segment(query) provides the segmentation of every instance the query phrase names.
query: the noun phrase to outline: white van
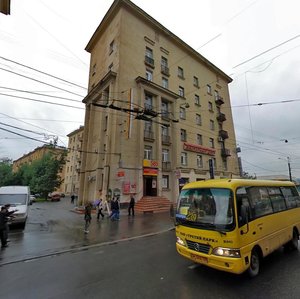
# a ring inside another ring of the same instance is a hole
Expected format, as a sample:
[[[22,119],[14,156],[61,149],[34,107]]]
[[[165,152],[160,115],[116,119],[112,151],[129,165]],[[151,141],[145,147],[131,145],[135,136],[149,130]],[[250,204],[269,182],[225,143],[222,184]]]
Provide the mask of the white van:
[[[13,216],[10,223],[13,224],[17,224],[21,226],[24,230],[28,214],[28,206],[30,203],[30,190],[29,186],[2,186],[4,187],[0,187],[0,207],[5,205],[6,204],[10,204],[10,211],[13,210],[17,210],[13,215]]]

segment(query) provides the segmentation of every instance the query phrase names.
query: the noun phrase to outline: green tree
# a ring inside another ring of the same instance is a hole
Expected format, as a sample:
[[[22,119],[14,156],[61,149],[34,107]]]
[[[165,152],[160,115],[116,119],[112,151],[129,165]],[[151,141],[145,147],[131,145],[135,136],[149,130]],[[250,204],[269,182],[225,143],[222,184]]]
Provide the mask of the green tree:
[[[0,162],[0,186],[2,186],[11,185],[13,182],[12,162],[11,160],[7,160]]]
[[[65,154],[56,155],[50,152],[44,155],[42,159],[34,161],[31,165],[31,169],[27,171],[25,178],[30,179],[30,184],[31,190],[35,193],[39,193],[43,195],[43,197],[47,198],[48,193],[54,191],[60,186],[63,181],[60,174],[65,163]]]

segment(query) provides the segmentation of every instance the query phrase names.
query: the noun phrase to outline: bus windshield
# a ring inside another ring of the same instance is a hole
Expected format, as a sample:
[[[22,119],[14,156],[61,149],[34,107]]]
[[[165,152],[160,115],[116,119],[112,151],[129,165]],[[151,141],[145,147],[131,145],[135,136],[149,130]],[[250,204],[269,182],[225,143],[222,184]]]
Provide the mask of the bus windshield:
[[[196,189],[186,189],[181,191],[178,202],[176,214],[176,221],[181,224],[183,224],[211,229],[221,229],[228,230],[233,227],[234,223],[233,196],[231,189],[219,188],[198,188]]]

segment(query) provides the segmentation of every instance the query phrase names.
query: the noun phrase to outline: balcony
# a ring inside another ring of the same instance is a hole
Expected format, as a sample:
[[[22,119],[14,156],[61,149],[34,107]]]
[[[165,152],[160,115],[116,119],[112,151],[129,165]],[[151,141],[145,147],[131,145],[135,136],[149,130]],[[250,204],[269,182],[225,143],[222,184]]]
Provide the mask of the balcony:
[[[165,145],[170,145],[171,144],[170,140],[170,136],[166,135],[163,135],[161,136],[162,140],[162,144]]]
[[[171,171],[171,162],[162,162],[162,171]]]
[[[220,106],[220,105],[224,104],[224,101],[222,97],[218,96],[216,100],[215,101],[216,105]]]
[[[231,156],[230,150],[225,148],[222,148],[221,151],[221,156],[226,158],[227,157]]]
[[[154,132],[149,130],[144,130],[144,141],[147,141],[154,142],[155,138],[154,140]]]
[[[217,119],[219,122],[223,122],[226,121],[226,117],[224,113],[219,113],[217,117]]]
[[[154,59],[148,56],[145,56],[145,64],[153,68],[154,68]]]
[[[220,130],[219,133],[219,137],[223,138],[221,139],[225,139],[229,138],[228,132],[225,130]]]
[[[170,76],[169,69],[167,66],[163,65],[161,65],[161,73],[167,76]]]

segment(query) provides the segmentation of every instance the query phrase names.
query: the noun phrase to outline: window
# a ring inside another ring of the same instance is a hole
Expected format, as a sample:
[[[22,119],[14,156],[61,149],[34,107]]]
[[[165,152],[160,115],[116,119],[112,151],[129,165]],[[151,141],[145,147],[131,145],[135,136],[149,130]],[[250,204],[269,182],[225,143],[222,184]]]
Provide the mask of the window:
[[[203,160],[202,155],[197,155],[197,167],[199,168],[203,168]]]
[[[226,172],[228,169],[227,159],[226,159],[224,160],[223,161],[223,167]]]
[[[152,95],[146,94],[145,95],[145,103],[144,105],[145,109],[152,110],[153,106],[152,105],[153,99]]]
[[[153,79],[153,72],[149,70],[146,70],[146,79],[150,81],[154,80]]]
[[[108,125],[108,116],[105,116],[104,123],[104,131],[107,131]]]
[[[213,120],[210,120],[210,130],[214,131],[215,129],[215,125]]]
[[[169,103],[167,101],[163,100],[162,99],[161,108],[161,114],[162,118],[169,118]]]
[[[150,132],[152,131],[152,122],[150,121],[146,121],[144,122],[145,126],[145,131]]]
[[[219,94],[217,90],[214,91],[214,96],[216,102],[219,98]]]
[[[182,119],[186,119],[186,109],[182,107],[180,107],[180,118]]]
[[[182,152],[181,155],[181,165],[186,166],[187,166],[187,153],[186,152]]]
[[[163,77],[162,80],[162,87],[166,88],[167,90],[169,88],[168,83],[168,79]]]
[[[92,75],[93,77],[96,73],[96,64],[94,64],[92,70]]]
[[[208,83],[207,86],[207,93],[210,94],[212,93],[212,90],[210,85]]]
[[[183,78],[184,78],[184,73],[183,68],[179,67],[178,68],[178,77]]]
[[[200,105],[200,99],[199,95],[196,95],[195,93],[194,102],[195,100],[195,105],[201,106]]]
[[[152,49],[151,49],[147,47],[146,48],[146,52],[145,53],[146,57],[153,59],[153,53]]]
[[[271,202],[266,187],[250,187],[252,188],[248,188],[247,192],[249,196],[250,200],[250,204],[252,208],[252,213],[254,218],[269,214],[273,212]]]
[[[166,75],[169,76],[169,73],[168,62],[167,58],[163,57],[161,57],[161,72]]]
[[[184,88],[180,86],[179,87],[179,95],[182,97],[184,97]]]
[[[144,150],[144,159],[148,160],[152,160],[152,147],[150,146],[145,145]]]
[[[208,103],[208,107],[209,111],[213,112],[213,106],[212,102],[209,101]]]
[[[163,149],[162,152],[162,162],[169,162],[169,150],[167,149]]]
[[[169,189],[169,176],[167,175],[163,175],[162,178],[162,188],[165,189]]]
[[[161,59],[161,66],[164,67],[168,67],[168,62],[167,58],[166,58],[162,56]]]
[[[109,71],[112,70],[113,66],[113,63],[111,63],[108,68]]]
[[[193,78],[193,83],[195,87],[199,87],[199,82],[197,77],[195,75]]]
[[[109,55],[113,53],[114,49],[114,42],[113,40],[110,44],[109,49]]]
[[[165,126],[160,127],[162,128],[162,136],[169,136],[168,132],[168,128],[169,127]]]
[[[186,131],[187,130],[181,129],[180,134],[181,132],[181,141],[186,141],[187,139],[187,135]]]
[[[279,187],[268,187],[267,190],[268,188],[269,197],[270,197],[273,209],[274,212],[283,211],[281,210],[286,210],[286,206],[284,198]]]
[[[196,114],[196,124],[200,126],[202,125],[202,121],[201,116],[200,114]]]
[[[145,63],[151,67],[155,66],[154,65],[153,53],[152,49],[149,49],[151,48],[146,47],[145,56]]]
[[[202,140],[202,135],[201,134],[197,134],[197,143],[198,145],[202,145],[203,141]]]
[[[287,207],[289,208],[293,208],[297,207],[297,202],[299,206],[299,195],[297,194],[295,189],[290,187],[282,187],[280,188],[286,200]]]
[[[213,138],[209,138],[209,147],[214,148],[214,139]]]

